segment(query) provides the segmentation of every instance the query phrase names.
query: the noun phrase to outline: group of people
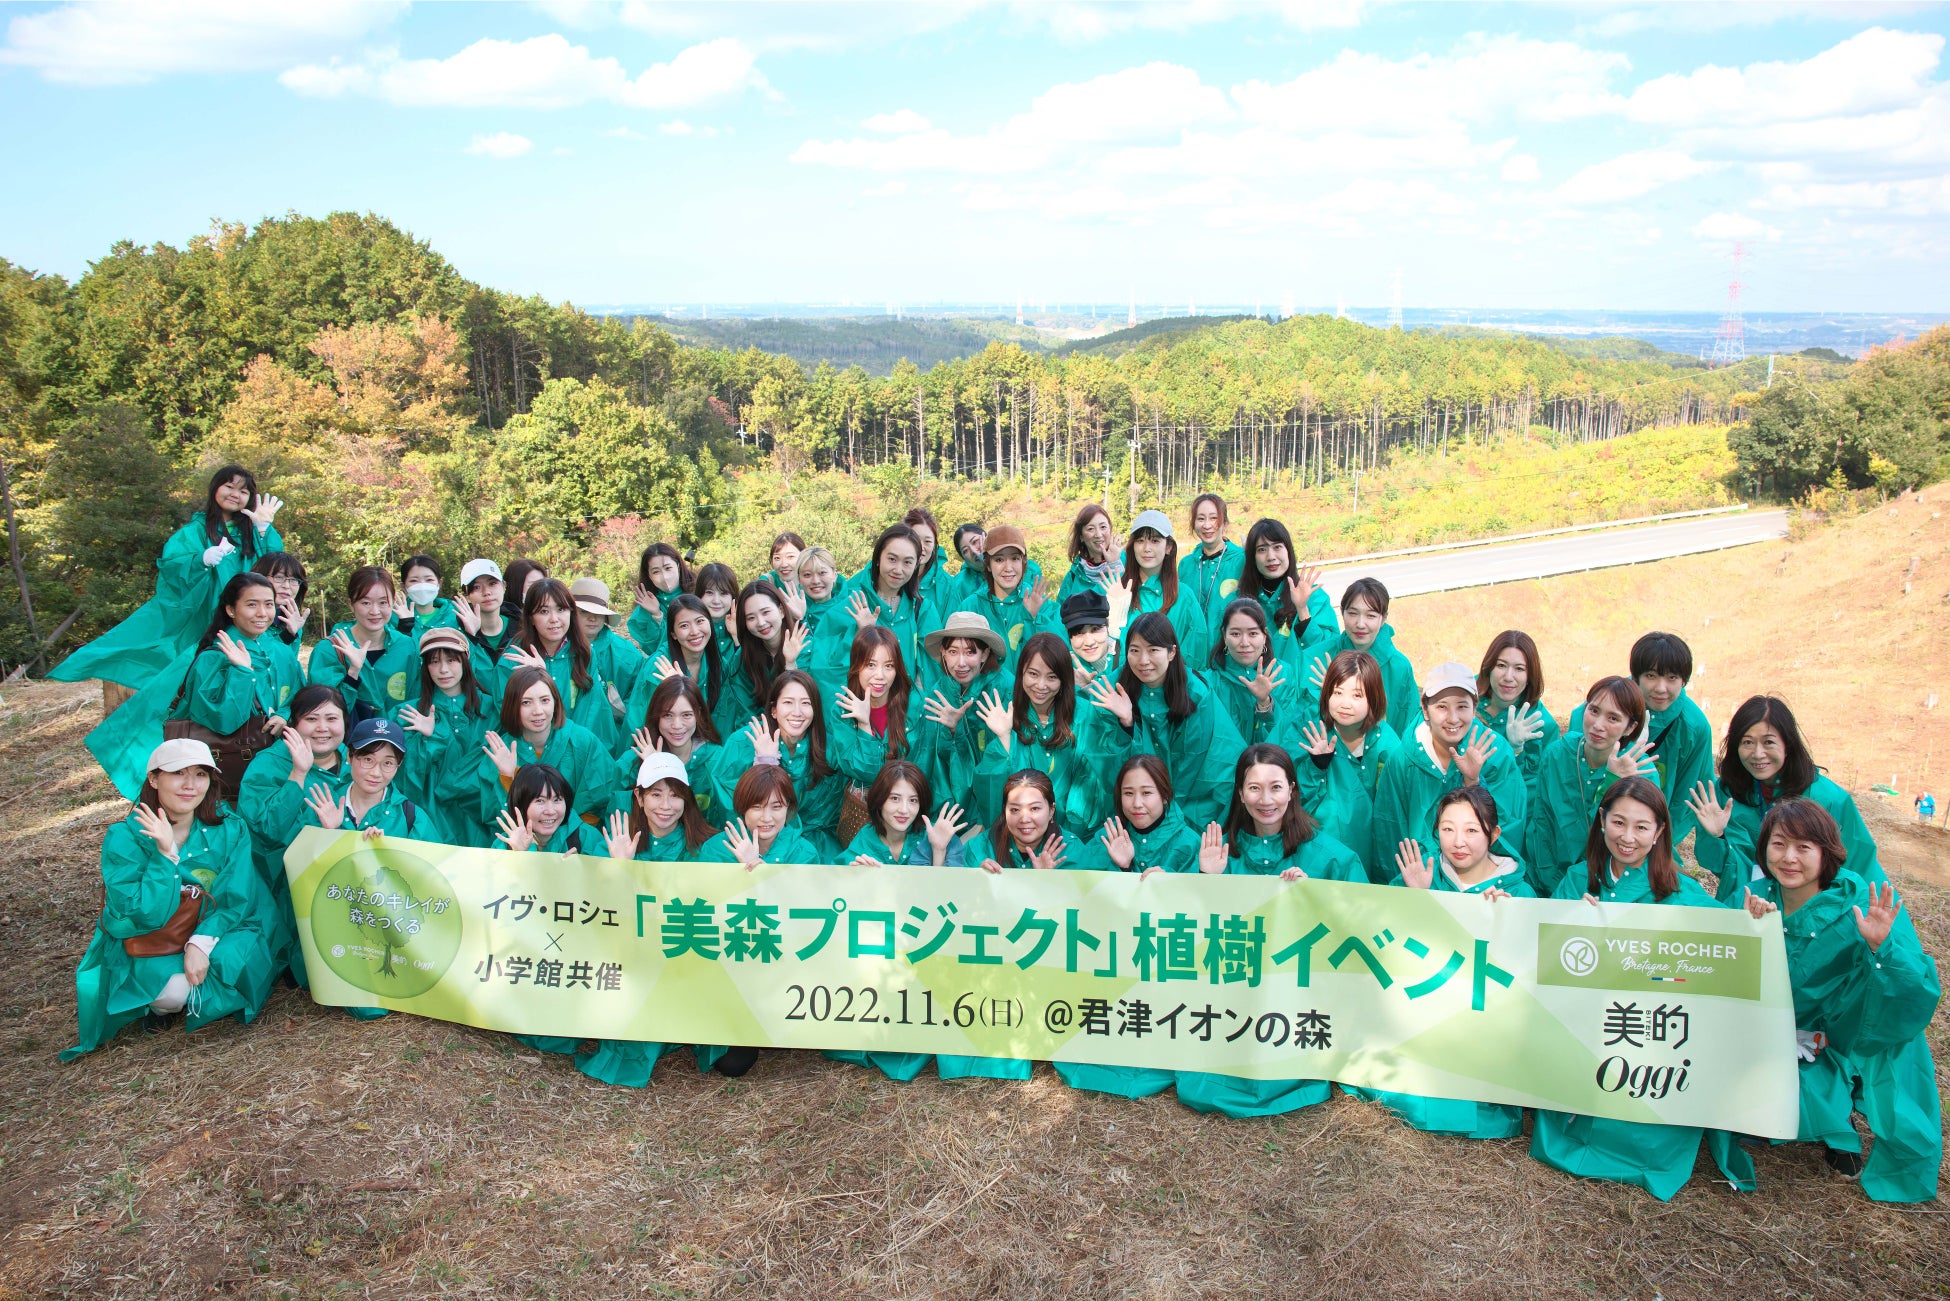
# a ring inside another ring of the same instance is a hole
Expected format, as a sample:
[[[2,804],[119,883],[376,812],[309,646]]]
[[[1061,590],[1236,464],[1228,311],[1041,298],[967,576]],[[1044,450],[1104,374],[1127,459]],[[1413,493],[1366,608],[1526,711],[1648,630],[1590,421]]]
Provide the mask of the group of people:
[[[88,740],[134,808],[103,840],[104,914],[77,976],[81,1055],[133,1020],[253,1018],[283,972],[304,983],[282,855],[305,826],[621,860],[918,865],[1027,870],[1264,874],[1508,897],[1644,902],[1783,913],[1795,1004],[1803,1139],[1878,1200],[1934,1197],[1942,1128],[1926,1029],[1939,984],[1849,793],[1820,772],[1786,702],[1759,695],[1739,706],[1719,746],[1687,689],[1693,655],[1678,635],[1648,632],[1561,724],[1543,704],[1544,664],[1534,639],[1515,629],[1494,637],[1479,662],[1414,667],[1395,645],[1387,588],[1361,577],[1332,600],[1278,519],[1258,519],[1235,544],[1224,499],[1198,496],[1181,533],[1160,510],[1137,514],[1120,549],[1109,513],[1088,504],[1070,528],[1068,571],[1052,586],[1016,526],[942,528],[920,507],[879,533],[866,566],[846,577],[827,548],[781,533],[766,572],[749,580],[659,542],[644,550],[627,610],[593,577],[564,581],[531,560],[468,560],[452,588],[433,556],[353,570],[344,593],[353,617],[305,647],[307,574],[273,524],[281,505],[237,465],[214,475],[204,509],[164,547],[156,600],[60,665],[54,677],[111,681],[132,692]],[[1752,1187],[1751,1142],[1735,1134],[1537,1111],[1531,1152],[1569,1173],[1629,1182],[1669,1199],[1689,1178],[1703,1137],[1727,1179]],[[1138,1097],[1173,1089],[1187,1106],[1236,1116],[1278,1114],[1326,1100],[1328,1083],[1057,1063],[1070,1086]],[[1520,1135],[1522,1108],[1355,1088],[1419,1129],[1480,1138]],[[668,1045],[530,1038],[608,1083],[643,1086]],[[941,1077],[1027,1078],[1029,1061],[935,1056]],[[927,1054],[831,1053],[902,1080],[926,1069]],[[742,1074],[754,1049],[697,1047],[699,1068]],[[1679,870],[1675,849],[1688,835],[1712,885]],[[1875,1140],[1866,1160],[1851,1116],[1860,1113]]]

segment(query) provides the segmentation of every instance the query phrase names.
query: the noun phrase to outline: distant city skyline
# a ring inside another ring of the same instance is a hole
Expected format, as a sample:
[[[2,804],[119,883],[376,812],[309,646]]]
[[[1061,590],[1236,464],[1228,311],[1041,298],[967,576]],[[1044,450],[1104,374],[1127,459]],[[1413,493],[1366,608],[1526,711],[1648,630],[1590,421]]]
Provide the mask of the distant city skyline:
[[[583,3],[417,5],[331,0],[287,6],[183,0],[168,4],[10,5],[0,46],[0,111],[8,122],[0,258],[76,278],[119,239],[180,244],[222,221],[348,209],[380,213],[433,245],[472,280],[586,305],[690,302],[915,304],[946,301],[1092,304],[1115,322],[1144,304],[1401,305],[1404,310],[1718,311],[1739,243],[1747,311],[1917,314],[1950,307],[1950,86],[1941,67],[1950,9],[1910,3],[1416,5],[1327,0],[1112,3]]]

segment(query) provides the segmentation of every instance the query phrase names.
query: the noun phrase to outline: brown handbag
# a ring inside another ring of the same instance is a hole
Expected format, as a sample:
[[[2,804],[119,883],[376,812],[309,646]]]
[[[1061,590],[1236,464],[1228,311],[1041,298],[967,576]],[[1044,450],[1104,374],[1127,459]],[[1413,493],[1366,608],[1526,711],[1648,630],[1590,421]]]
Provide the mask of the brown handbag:
[[[869,811],[863,797],[856,788],[849,786],[843,800],[837,830],[840,846],[844,848],[850,845],[853,839],[870,822]]]
[[[233,805],[237,804],[244,772],[257,754],[270,747],[277,738],[268,731],[268,716],[255,715],[232,734],[220,734],[205,726],[188,719],[172,719],[164,722],[164,739],[188,739],[201,741],[209,746],[218,765],[217,784],[220,799]]]
[[[124,939],[123,943],[126,953],[132,957],[164,956],[182,953],[200,922],[205,893],[197,884],[184,883],[181,887],[180,902],[175,912],[163,926],[149,933]]]

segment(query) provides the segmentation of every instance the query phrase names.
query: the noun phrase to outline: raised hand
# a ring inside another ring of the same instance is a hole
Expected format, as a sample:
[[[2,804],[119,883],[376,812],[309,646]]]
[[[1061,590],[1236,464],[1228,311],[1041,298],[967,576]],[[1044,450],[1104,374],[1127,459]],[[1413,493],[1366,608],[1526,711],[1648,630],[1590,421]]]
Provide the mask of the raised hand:
[[[1414,839],[1403,839],[1398,846],[1397,864],[1405,886],[1421,889],[1431,889],[1436,865],[1425,857],[1419,844]]]
[[[1778,910],[1776,905],[1755,893],[1750,889],[1744,889],[1743,894],[1743,905],[1750,916],[1757,921]],[[1857,916],[1861,916],[1858,909]]]
[[[1520,702],[1508,714],[1505,726],[1506,739],[1514,749],[1521,751],[1527,743],[1542,736],[1545,729],[1543,710],[1527,702]]]
[[[959,805],[950,803],[943,806],[937,817],[923,819],[924,831],[936,865],[945,865],[947,847],[955,837],[963,833],[968,828],[962,817],[963,812]]]
[[[783,600],[794,621],[803,621],[806,613],[807,599],[797,580],[788,580],[782,593]]]
[[[1687,805],[1695,816],[1699,830],[1716,839],[1724,837],[1731,818],[1732,802],[1730,797],[1724,805],[1717,800],[1713,786],[1705,781],[1697,782],[1687,798]]]
[[[1335,738],[1320,721],[1311,721],[1302,730],[1302,739],[1309,752],[1314,755],[1332,755],[1335,750]]]
[[[481,622],[479,614],[471,601],[462,596],[452,603],[457,622],[465,633],[471,637],[478,635],[481,629]]]
[[[310,611],[308,607],[301,610],[290,596],[279,595],[276,599],[279,619],[292,634],[300,633],[308,620]]]
[[[951,705],[943,693],[939,689],[923,703],[924,716],[950,731],[955,730],[974,702],[969,700],[958,707]]]
[[[1063,863],[1067,855],[1067,845],[1063,836],[1055,834],[1048,837],[1040,850],[1031,851],[1028,856],[1032,868],[1040,870],[1053,870]]]
[[[682,676],[682,671],[676,663],[667,655],[657,655],[651,666],[651,671],[659,683],[671,677]]]
[[[1464,785],[1478,784],[1483,768],[1494,753],[1494,744],[1488,731],[1483,729],[1477,729],[1463,748],[1456,751],[1455,760]]]
[[[220,563],[223,558],[235,552],[236,547],[226,535],[220,538],[218,542],[206,548],[202,554],[203,563],[208,567],[214,567]]]
[[[631,747],[641,760],[661,750],[661,739],[653,734],[650,728],[646,726],[638,728],[632,737]]]
[[[1203,874],[1225,874],[1229,868],[1229,853],[1221,825],[1216,822],[1209,822],[1201,837],[1198,859],[1198,871]]]
[[[1318,565],[1303,565],[1285,581],[1293,599],[1296,611],[1303,615],[1307,610],[1311,596],[1320,584],[1321,569]]]
[[[635,604],[653,619],[662,620],[663,613],[660,601],[652,589],[638,582],[634,587]]]
[[[1308,676],[1313,690],[1316,695],[1323,689],[1328,665],[1328,661],[1324,656],[1311,661],[1308,667]]]
[[[1112,816],[1104,824],[1103,835],[1108,856],[1121,872],[1130,870],[1135,857],[1135,847],[1121,820]]]
[[[410,704],[401,707],[400,720],[407,729],[430,739],[434,734],[436,717],[434,713],[422,713]]]
[[[1650,736],[1643,734],[1630,746],[1615,746],[1613,755],[1607,762],[1607,769],[1616,776],[1622,778],[1637,775],[1650,775],[1656,773],[1656,764],[1648,757],[1652,744]]]
[[[252,668],[248,651],[240,641],[232,638],[228,631],[219,631],[214,642],[214,648],[220,651],[231,664],[244,669]]]
[[[1276,661],[1268,665],[1263,663],[1256,668],[1255,675],[1250,679],[1244,680],[1243,684],[1256,699],[1258,713],[1270,710],[1273,691],[1285,683],[1283,667]]]
[[[328,829],[340,829],[344,824],[344,807],[336,797],[324,786],[310,788],[305,794],[305,801],[317,818],[321,827]]]
[[[395,588],[392,595],[391,604],[391,612],[395,619],[403,620],[413,615],[413,608],[401,589]]]
[[[840,715],[855,722],[862,732],[871,732],[871,706],[866,698],[854,694],[849,687],[844,687],[835,694],[836,708]]]
[[[639,838],[631,829],[629,817],[621,812],[612,812],[606,821],[604,834],[606,850],[609,858],[624,861],[633,860],[638,848]]]
[[[1023,597],[1025,611],[1032,619],[1036,616],[1047,599],[1044,576],[1039,573],[1034,581],[1025,592]]]
[[[795,620],[784,632],[781,642],[781,655],[787,670],[796,669],[807,638],[807,630],[804,624]]]
[[[259,533],[267,531],[284,504],[280,498],[259,493],[254,506],[241,513],[252,521]]]
[[[864,628],[878,622],[878,608],[869,601],[863,591],[856,588],[850,596],[848,604],[848,612],[859,628]]]
[[[357,677],[363,670],[366,660],[366,650],[342,629],[330,633],[329,642],[340,657],[347,677]]]
[[[531,667],[546,671],[548,667],[547,661],[541,654],[522,645],[517,644],[510,647],[502,657],[504,662],[513,664],[518,667]]]
[[[736,819],[724,829],[725,844],[739,863],[743,864],[748,872],[763,862],[761,851],[757,841],[747,830],[741,819]]]
[[[1125,729],[1132,728],[1135,715],[1134,705],[1128,693],[1119,684],[1101,678],[1091,681],[1087,694],[1090,703],[1111,713]]]
[[[1077,690],[1086,691],[1097,675],[1087,668],[1079,656],[1072,654],[1073,668]]]
[[[281,739],[291,756],[291,769],[290,780],[303,782],[314,765],[314,756],[308,741],[294,731],[286,731]]]
[[[1895,893],[1893,884],[1885,883],[1879,886],[1872,883],[1870,887],[1870,908],[1866,916],[1859,906],[1853,910],[1858,931],[1872,951],[1878,950],[1890,933],[1897,915],[1902,906]]]
[[[178,851],[174,830],[167,818],[159,811],[145,804],[137,803],[134,812],[139,829],[151,839],[165,858],[173,862],[177,861]]]
[[[535,841],[524,815],[504,809],[497,812],[496,821],[498,836],[508,850],[519,852],[534,849]]]
[[[735,610],[727,616],[724,622],[726,633],[733,647],[737,649],[740,645],[739,619]]]
[[[1009,751],[1013,735],[1014,721],[1012,705],[1005,702],[999,692],[991,690],[982,694],[976,701],[974,706],[979,719],[999,741],[1005,754]]]
[[[769,764],[778,764],[781,759],[781,745],[778,734],[773,730],[766,719],[759,717],[751,720],[746,729],[751,739],[754,752],[754,761]]]
[[[491,759],[501,777],[511,781],[518,770],[519,764],[517,752],[498,732],[491,730],[485,733],[482,749]]]

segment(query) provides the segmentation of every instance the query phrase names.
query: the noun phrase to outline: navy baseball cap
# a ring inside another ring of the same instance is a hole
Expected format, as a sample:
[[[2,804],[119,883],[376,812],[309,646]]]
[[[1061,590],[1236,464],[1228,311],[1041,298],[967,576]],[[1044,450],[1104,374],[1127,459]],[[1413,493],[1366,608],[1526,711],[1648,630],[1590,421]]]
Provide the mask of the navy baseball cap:
[[[381,717],[373,717],[355,724],[350,737],[349,749],[355,753],[373,744],[382,743],[392,745],[403,757],[406,747],[405,733],[396,723]]]

